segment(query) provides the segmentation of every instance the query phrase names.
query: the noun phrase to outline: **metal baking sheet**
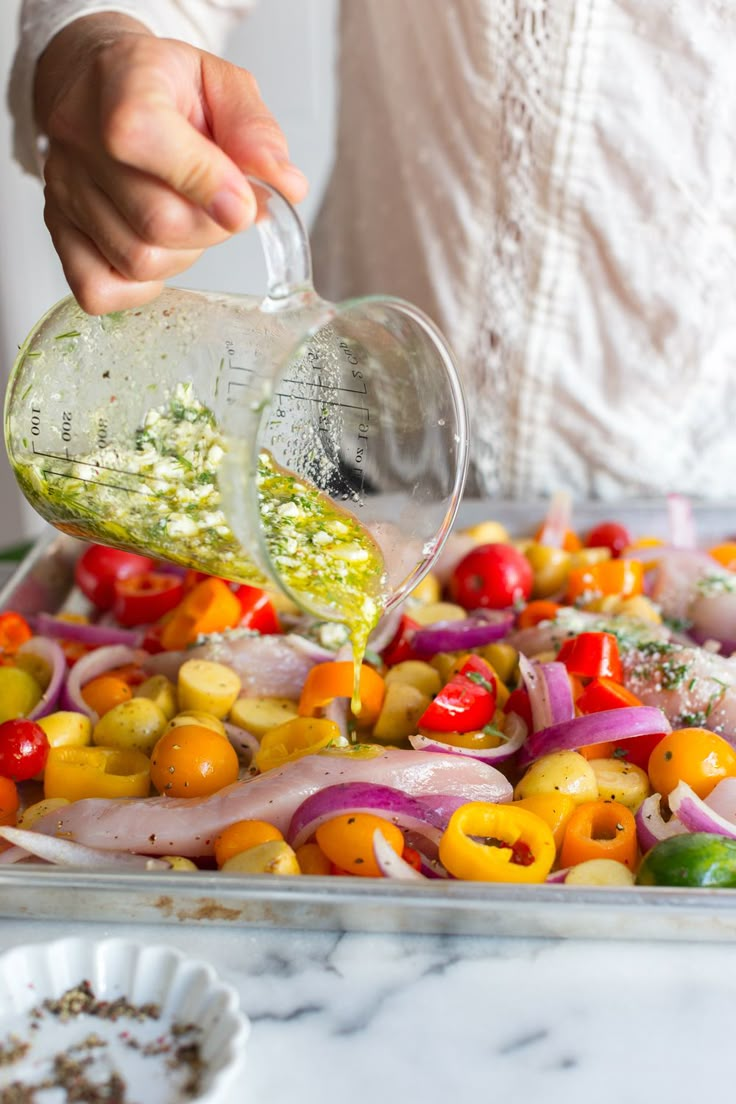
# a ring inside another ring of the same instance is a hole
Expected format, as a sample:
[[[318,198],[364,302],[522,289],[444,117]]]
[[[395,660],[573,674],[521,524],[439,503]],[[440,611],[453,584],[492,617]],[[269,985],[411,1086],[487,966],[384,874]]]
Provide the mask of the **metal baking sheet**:
[[[520,887],[457,882],[404,885],[378,880],[302,877],[291,878],[253,877],[205,872],[123,873],[28,865],[24,868],[0,868],[0,916],[69,920],[97,920],[107,923],[150,922],[361,931],[469,934],[499,936],[736,940],[736,890],[713,890],[580,888],[551,885]],[[72,591],[74,563],[84,544],[50,530],[38,542],[0,593],[0,609],[13,608],[26,614],[67,607]],[[638,533],[667,534],[667,516],[664,502],[644,500],[615,504],[584,504],[575,509],[573,525],[581,531],[603,519],[619,519]],[[504,522],[513,534],[527,534],[544,516],[545,504],[465,503],[458,523],[462,527],[490,517]],[[706,543],[736,535],[736,501],[694,506],[699,538]]]

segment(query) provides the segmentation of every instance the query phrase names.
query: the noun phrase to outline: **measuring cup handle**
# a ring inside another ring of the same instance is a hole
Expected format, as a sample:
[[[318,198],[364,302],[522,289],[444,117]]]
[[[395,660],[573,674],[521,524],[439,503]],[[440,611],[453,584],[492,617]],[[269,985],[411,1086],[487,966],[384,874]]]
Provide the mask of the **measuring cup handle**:
[[[258,204],[257,226],[266,263],[268,286],[268,300],[275,309],[286,305],[286,301],[301,293],[312,291],[311,255],[306,231],[296,211],[280,192],[262,180],[248,175],[248,180],[254,191]]]

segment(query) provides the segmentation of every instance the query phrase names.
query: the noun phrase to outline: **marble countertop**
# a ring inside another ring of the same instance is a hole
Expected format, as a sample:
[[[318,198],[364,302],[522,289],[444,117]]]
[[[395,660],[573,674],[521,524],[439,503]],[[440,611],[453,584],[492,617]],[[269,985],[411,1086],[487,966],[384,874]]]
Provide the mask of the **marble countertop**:
[[[369,935],[167,925],[120,925],[0,920],[0,952],[21,943],[55,939],[72,933],[95,939],[122,935],[142,942],[167,944],[212,964],[237,990],[253,1025],[245,1076],[235,1098],[239,1104],[387,1104],[398,1101],[444,1104],[475,1100],[513,1104],[542,1100],[546,1103],[639,1104],[653,1099],[684,1104],[695,1096],[714,1100],[732,1089],[733,1020],[736,1007],[736,943],[708,943],[511,939],[452,936]]]

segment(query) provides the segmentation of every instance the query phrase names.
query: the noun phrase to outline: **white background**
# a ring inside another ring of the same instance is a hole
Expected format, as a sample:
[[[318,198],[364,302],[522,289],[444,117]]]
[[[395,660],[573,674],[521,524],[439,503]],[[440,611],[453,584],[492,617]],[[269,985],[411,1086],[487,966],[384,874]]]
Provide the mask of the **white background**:
[[[314,218],[329,170],[332,154],[334,95],[334,29],[337,0],[261,0],[252,15],[240,25],[224,50],[225,56],[254,72],[265,100],[280,122],[289,140],[292,159],[311,180],[311,191],[301,210],[308,223]],[[0,115],[0,362],[3,391],[18,347],[40,316],[69,291],[44,226],[41,182],[23,174],[12,158],[10,118],[3,97]],[[208,252],[189,272],[173,281],[177,285],[240,292],[258,292],[263,286],[264,275],[256,235],[246,234]],[[0,448],[0,549],[38,531],[43,524],[21,498],[8,465],[4,448]],[[5,88],[15,47],[19,0],[0,0],[0,71]]]

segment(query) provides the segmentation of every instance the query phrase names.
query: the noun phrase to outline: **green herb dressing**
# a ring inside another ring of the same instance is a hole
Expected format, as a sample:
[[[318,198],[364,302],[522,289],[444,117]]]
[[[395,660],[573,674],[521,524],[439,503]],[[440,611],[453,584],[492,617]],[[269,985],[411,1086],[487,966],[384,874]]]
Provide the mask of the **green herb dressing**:
[[[274,581],[253,560],[232,531],[222,507],[218,479],[225,448],[213,413],[196,399],[189,384],[180,384],[167,407],[151,409],[136,432],[133,448],[107,445],[92,454],[67,460],[38,460],[13,466],[23,492],[42,516],[71,535],[147,554],[250,585],[273,589]],[[265,450],[258,457],[256,476],[262,538],[275,576],[306,610],[330,614],[348,627],[356,666],[356,681],[369,636],[385,604],[386,584],[383,560],[377,544],[359,521],[308,483],[279,466]],[[360,710],[356,694],[352,708]]]

